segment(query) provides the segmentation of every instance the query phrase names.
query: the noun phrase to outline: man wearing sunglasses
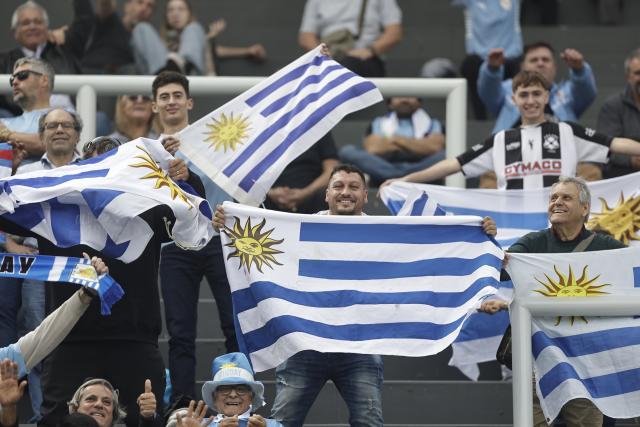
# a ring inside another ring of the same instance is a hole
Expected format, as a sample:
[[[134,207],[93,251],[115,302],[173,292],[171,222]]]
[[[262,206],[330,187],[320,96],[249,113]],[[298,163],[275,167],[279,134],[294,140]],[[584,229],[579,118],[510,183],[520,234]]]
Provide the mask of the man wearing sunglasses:
[[[0,125],[0,141],[11,144],[13,148],[13,167],[14,171],[22,161],[29,163],[38,159],[45,151],[44,144],[38,133],[38,121],[50,108],[49,99],[54,82],[55,74],[51,65],[42,60],[33,58],[21,58],[16,61],[10,78],[13,100],[24,110],[21,116],[2,119]]]

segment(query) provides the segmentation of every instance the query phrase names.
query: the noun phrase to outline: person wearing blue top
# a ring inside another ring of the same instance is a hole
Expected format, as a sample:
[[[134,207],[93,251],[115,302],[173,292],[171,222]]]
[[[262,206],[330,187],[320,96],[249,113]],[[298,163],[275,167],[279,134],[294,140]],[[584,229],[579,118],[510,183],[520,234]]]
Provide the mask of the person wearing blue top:
[[[442,125],[437,119],[431,118],[421,106],[420,99],[415,97],[393,97],[388,100],[389,113],[384,116],[375,118],[369,128],[362,147],[354,145],[347,145],[342,147],[339,152],[339,156],[343,162],[356,165],[365,173],[370,175],[373,186],[388,179],[400,177],[430,166],[445,158],[444,146],[445,142]]]
[[[172,401],[181,395],[195,396],[195,369],[196,363],[195,344],[198,301],[202,277],[206,278],[215,299],[221,325],[225,338],[226,349],[230,352],[238,350],[234,328],[230,286],[227,279],[221,245],[219,236],[214,236],[204,248],[198,251],[185,250],[172,243],[163,246],[160,264],[161,289],[165,305],[164,309],[167,329],[169,333],[169,368],[172,387]],[[182,158],[193,173],[201,177],[209,205],[215,206],[232,199],[210,179],[188,160],[184,158],[179,150],[180,142],[176,134],[189,125],[188,111],[192,109],[194,103],[189,94],[189,80],[178,72],[166,71],[159,74],[152,83],[152,110],[157,113],[162,132],[161,139],[166,150],[178,158]]]
[[[575,121],[590,105],[596,97],[597,89],[594,75],[589,64],[585,62],[583,55],[575,49],[566,49],[561,53],[561,57],[567,64],[569,68],[569,79],[556,83],[556,65],[554,57],[555,52],[552,46],[545,42],[538,42],[525,46],[522,64],[522,70],[529,71],[536,71],[542,74],[551,85],[550,96],[548,106],[545,112],[548,119],[559,121]],[[505,56],[503,51],[499,49],[491,49],[486,60],[481,66],[478,81],[478,93],[489,113],[498,118],[493,129],[493,133],[516,127],[520,124],[520,114],[517,107],[512,99],[512,79],[503,81]]]
[[[281,423],[272,419],[267,419],[252,412],[265,405],[264,396],[264,386],[260,381],[255,381],[253,371],[247,357],[242,353],[236,352],[223,355],[214,359],[212,366],[213,379],[205,382],[202,388],[202,397],[207,406],[218,413],[209,426],[214,427],[236,426],[241,427],[282,427]]]
[[[502,49],[505,56],[505,73],[503,78],[511,78],[519,71],[523,45],[520,23],[520,0],[453,0],[451,4],[463,6],[465,10],[465,43],[466,55],[461,66],[461,74],[467,79],[469,96],[476,119],[482,120],[487,118],[485,108],[477,93],[477,83],[479,68],[491,49]]]

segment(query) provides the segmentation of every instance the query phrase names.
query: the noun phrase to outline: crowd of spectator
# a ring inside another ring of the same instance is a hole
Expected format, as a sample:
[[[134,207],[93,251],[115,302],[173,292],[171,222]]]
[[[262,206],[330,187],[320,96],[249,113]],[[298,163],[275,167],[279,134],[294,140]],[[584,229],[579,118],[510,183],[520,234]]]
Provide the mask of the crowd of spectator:
[[[108,319],[98,315],[97,303],[83,291],[25,280],[0,278],[0,356],[9,358],[0,364],[1,426],[17,424],[16,404],[25,390],[23,375],[27,374],[33,413],[32,421],[44,425],[97,425],[107,427],[123,420],[127,425],[173,425],[194,427],[206,421],[209,407],[221,414],[209,421],[222,427],[245,417],[249,426],[300,426],[324,381],[330,378],[337,384],[350,410],[352,425],[382,425],[381,393],[382,363],[380,356],[300,353],[277,367],[277,389],[272,420],[253,414],[264,402],[262,383],[255,381],[248,360],[238,352],[230,293],[219,237],[214,237],[205,249],[192,254],[170,242],[161,207],[143,214],[155,234],[139,259],[126,265],[83,245],[62,249],[20,227],[0,219],[3,251],[14,253],[77,256],[89,253],[97,269],[104,270],[104,257],[112,276],[124,287],[126,295]],[[373,118],[359,139],[336,142],[330,132],[288,166],[268,193],[265,207],[288,212],[336,214],[341,209],[334,185],[354,185],[353,209],[346,214],[361,215],[369,187],[395,180],[438,183],[447,175],[461,170],[468,176],[482,175],[481,188],[522,188],[547,187],[558,181],[559,172],[542,171],[537,178],[504,174],[506,144],[543,146],[538,156],[563,148],[573,153],[563,174],[583,176],[589,180],[619,176],[640,170],[640,62],[640,49],[630,53],[624,61],[626,87],[604,103],[598,115],[597,133],[576,123],[597,96],[596,75],[582,53],[572,48],[557,49],[545,40],[523,44],[521,13],[541,10],[539,24],[558,25],[557,0],[453,0],[451,5],[465,8],[465,58],[434,59],[424,66],[422,77],[454,77],[456,59],[460,60],[460,73],[467,81],[473,118],[495,121],[492,136],[455,159],[445,159],[446,130],[421,99],[413,96],[388,98],[386,114]],[[159,139],[176,159],[169,170],[172,179],[186,181],[214,207],[231,198],[182,155],[177,133],[189,125],[194,102],[190,94],[188,75],[220,75],[220,61],[234,57],[262,62],[268,58],[264,45],[228,46],[217,41],[228,24],[223,18],[200,24],[190,0],[73,0],[73,17],[62,27],[50,29],[47,8],[30,0],[16,8],[10,22],[16,47],[0,55],[0,72],[11,75],[12,95],[0,98],[0,177],[62,166],[100,154],[138,137]],[[403,39],[402,12],[396,0],[306,0],[297,42],[306,51],[323,42],[340,64],[365,77],[386,77],[388,54]],[[87,143],[83,153],[78,153],[82,123],[69,96],[55,93],[55,75],[84,74],[157,75],[147,94],[123,94],[114,99],[100,98],[97,119],[98,138]],[[206,278],[217,304],[227,354],[214,359],[213,378],[202,388],[203,401],[195,403],[196,327],[201,279]],[[169,336],[169,379],[157,345],[161,329],[160,292]],[[598,3],[602,23],[611,24],[620,20],[620,2],[603,0]],[[32,349],[34,337],[55,329],[50,347]],[[570,71],[567,80],[557,80],[557,62],[564,61]],[[151,18],[162,7],[162,26],[155,27]],[[165,381],[170,379],[171,391],[168,401],[164,401]],[[231,365],[242,371],[242,380],[227,371]],[[543,127],[544,138],[533,136],[535,127]],[[340,169],[340,161],[358,166]],[[359,398],[368,398],[369,408],[364,408]],[[165,403],[170,409],[163,418]]]

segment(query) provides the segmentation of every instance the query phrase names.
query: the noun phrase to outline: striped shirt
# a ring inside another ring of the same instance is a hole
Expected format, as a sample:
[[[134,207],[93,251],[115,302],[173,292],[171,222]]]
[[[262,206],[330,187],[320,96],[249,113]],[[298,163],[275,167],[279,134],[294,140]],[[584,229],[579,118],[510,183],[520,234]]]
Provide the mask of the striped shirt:
[[[557,123],[545,122],[538,125],[506,130],[497,133],[488,138],[484,143],[475,145],[469,150],[457,157],[463,172],[468,177],[474,177],[493,170],[497,176],[497,189],[530,189],[548,187],[557,182],[559,176],[575,176],[578,162],[589,162],[606,163],[612,138],[598,133],[596,131],[571,122],[563,122]]]

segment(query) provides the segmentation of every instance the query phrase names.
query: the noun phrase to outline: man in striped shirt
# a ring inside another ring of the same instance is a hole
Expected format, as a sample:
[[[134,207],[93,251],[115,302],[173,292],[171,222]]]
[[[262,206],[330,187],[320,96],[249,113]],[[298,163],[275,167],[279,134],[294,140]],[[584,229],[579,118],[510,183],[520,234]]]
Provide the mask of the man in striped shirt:
[[[575,176],[578,162],[607,163],[609,152],[633,155],[640,155],[640,143],[627,138],[614,138],[600,134],[593,130],[571,122],[554,123],[546,121],[544,110],[549,101],[550,83],[537,71],[521,71],[513,80],[513,100],[519,110],[522,124],[519,128],[500,131],[455,158],[446,159],[426,169],[405,176],[397,180],[409,182],[430,182],[461,171],[468,177],[475,177],[489,171],[496,172],[498,189],[530,189],[548,187],[557,182],[560,176]],[[396,180],[388,180],[382,186],[386,185]]]

